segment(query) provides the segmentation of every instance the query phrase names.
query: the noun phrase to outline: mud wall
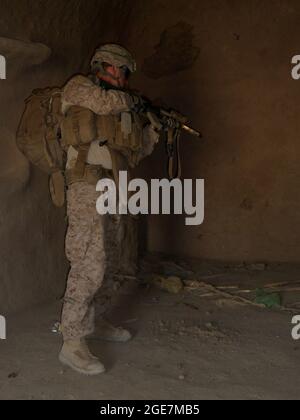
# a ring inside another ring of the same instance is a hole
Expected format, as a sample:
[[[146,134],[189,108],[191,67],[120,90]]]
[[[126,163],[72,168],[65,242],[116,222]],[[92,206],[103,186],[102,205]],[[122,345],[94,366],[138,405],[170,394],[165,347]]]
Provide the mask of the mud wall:
[[[94,49],[98,44],[112,40],[117,41],[127,19],[130,9],[128,1],[89,0],[88,2],[76,0],[61,1],[57,0],[14,0],[10,1],[0,0],[0,53],[6,57],[7,65],[7,80],[0,80],[0,232],[1,239],[0,258],[0,313],[16,310],[33,303],[63,295],[68,267],[64,254],[65,211],[55,209],[50,200],[47,184],[47,177],[42,173],[29,166],[15,146],[15,133],[19,119],[23,109],[23,102],[35,87],[62,86],[68,78],[75,73],[86,70]]]
[[[203,132],[204,142],[200,142],[186,135],[182,139],[183,174],[185,178],[204,178],[206,186],[205,213],[205,223],[198,227],[185,227],[183,217],[151,217],[148,221],[148,248],[152,250],[203,258],[237,261],[299,261],[300,227],[299,164],[300,151],[298,110],[299,106],[300,83],[291,79],[291,57],[299,52],[299,27],[300,7],[299,2],[292,0],[240,1],[236,0],[188,1],[153,0],[141,2],[134,9],[128,32],[128,46],[137,54],[141,72],[135,83],[150,97],[162,99],[189,116],[194,126]],[[165,175],[164,151],[162,145],[147,162],[147,169],[140,172],[156,178]]]

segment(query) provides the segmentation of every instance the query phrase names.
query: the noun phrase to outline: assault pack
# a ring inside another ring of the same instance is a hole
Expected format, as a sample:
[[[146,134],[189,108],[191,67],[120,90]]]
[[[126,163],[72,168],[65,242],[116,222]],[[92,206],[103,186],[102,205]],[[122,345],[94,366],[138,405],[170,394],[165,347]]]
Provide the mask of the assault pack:
[[[18,128],[16,137],[17,145],[20,150],[27,158],[30,162],[49,175],[50,179],[49,184],[51,196],[54,204],[59,207],[63,206],[65,201],[64,196],[64,178],[63,174],[65,161],[64,152],[61,142],[61,138],[60,125],[63,118],[61,110],[61,90],[57,88],[42,89],[34,90],[31,96],[25,102],[25,109]]]

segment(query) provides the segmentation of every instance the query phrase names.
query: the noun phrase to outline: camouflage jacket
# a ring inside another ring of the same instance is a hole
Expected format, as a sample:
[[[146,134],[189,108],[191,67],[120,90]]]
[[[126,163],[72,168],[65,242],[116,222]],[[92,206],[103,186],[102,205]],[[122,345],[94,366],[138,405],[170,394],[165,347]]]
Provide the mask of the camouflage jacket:
[[[71,106],[80,106],[89,109],[97,115],[116,115],[126,111],[130,111],[133,106],[132,98],[127,93],[113,90],[105,90],[94,83],[87,76],[77,75],[68,81],[63,90],[62,97],[62,110],[64,114]],[[159,135],[150,125],[145,127],[143,135],[143,149],[139,157],[138,162],[152,153],[155,145],[159,139]],[[109,170],[111,167],[111,162],[109,162],[109,155],[104,148],[96,148],[91,145],[91,149],[89,155],[91,162],[87,163],[98,162]],[[96,149],[98,156],[91,156]],[[70,160],[68,164],[70,168]]]

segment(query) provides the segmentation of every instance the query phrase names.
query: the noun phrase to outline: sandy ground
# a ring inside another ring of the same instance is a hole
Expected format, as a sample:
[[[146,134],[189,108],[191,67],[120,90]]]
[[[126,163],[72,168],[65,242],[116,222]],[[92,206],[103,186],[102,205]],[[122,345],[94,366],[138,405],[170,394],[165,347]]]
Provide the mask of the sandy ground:
[[[51,331],[52,326],[59,317],[60,302],[53,302],[7,318],[8,339],[0,342],[0,399],[64,399],[68,400],[87,399],[265,399],[298,399],[300,395],[300,341],[293,341],[291,335],[291,315],[277,310],[260,309],[252,306],[236,304],[233,300],[216,295],[203,297],[197,290],[171,294],[152,287],[135,285],[123,291],[120,299],[109,314],[110,319],[129,328],[135,335],[133,340],[126,344],[103,343],[94,338],[90,340],[92,351],[101,357],[107,367],[107,374],[96,377],[81,376],[60,364],[57,357],[61,344],[61,336]],[[216,276],[214,284],[238,284],[245,287],[256,282],[259,286],[270,280],[278,282],[299,278],[298,271],[285,272],[280,269],[253,273],[243,269],[233,271],[227,268],[225,272],[219,268],[214,271],[205,271]],[[198,276],[203,276],[205,272],[198,272]]]

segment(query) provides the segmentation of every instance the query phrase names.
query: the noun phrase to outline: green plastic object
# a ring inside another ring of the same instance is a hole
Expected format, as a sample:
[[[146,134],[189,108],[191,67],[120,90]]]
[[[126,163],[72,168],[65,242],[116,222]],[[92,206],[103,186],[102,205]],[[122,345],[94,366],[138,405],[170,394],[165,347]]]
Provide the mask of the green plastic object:
[[[256,293],[255,303],[263,305],[271,309],[280,307],[282,302],[281,303],[281,298],[280,294],[276,293],[271,293],[267,292],[263,289],[258,289],[257,288]]]

